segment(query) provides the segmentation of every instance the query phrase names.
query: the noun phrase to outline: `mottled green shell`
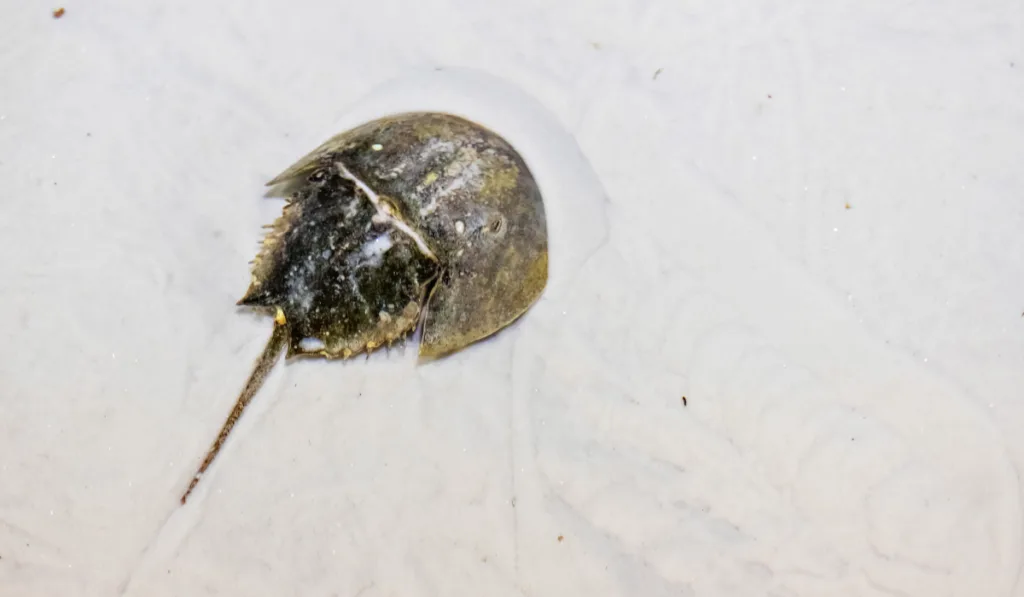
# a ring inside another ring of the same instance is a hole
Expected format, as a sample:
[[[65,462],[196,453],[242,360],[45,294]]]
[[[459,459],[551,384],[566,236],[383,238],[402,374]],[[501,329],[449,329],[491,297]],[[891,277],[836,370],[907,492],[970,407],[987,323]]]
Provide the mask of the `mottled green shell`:
[[[380,119],[336,135],[267,184],[284,186],[289,202],[255,262],[252,284],[240,304],[272,308],[289,327],[289,353],[343,358],[405,338],[423,323],[419,353],[429,358],[448,354],[497,332],[521,316],[539,298],[547,282],[547,231],[543,201],[536,183],[519,153],[495,133],[465,119],[438,113],[408,113]]]

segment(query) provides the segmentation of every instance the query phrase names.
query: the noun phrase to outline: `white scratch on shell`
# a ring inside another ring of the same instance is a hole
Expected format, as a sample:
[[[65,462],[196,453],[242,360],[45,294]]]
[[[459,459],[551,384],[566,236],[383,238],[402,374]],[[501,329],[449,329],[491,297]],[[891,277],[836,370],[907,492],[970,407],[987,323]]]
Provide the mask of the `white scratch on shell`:
[[[335,164],[341,175],[351,181],[364,193],[374,206],[377,211],[377,216],[382,218],[390,222],[399,230],[411,238],[417,245],[421,252],[432,260],[437,261],[437,257],[433,253],[422,237],[405,223],[392,215],[390,215],[383,205],[378,194],[364,182],[353,174],[342,162],[336,162]]]

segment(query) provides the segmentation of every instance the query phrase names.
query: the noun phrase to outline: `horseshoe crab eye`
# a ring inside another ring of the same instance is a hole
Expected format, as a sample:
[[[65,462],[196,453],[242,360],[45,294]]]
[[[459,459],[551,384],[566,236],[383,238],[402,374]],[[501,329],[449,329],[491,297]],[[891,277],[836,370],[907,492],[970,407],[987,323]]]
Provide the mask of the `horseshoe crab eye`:
[[[489,228],[490,232],[495,234],[500,233],[503,229],[505,225],[503,216],[498,216],[490,223]]]

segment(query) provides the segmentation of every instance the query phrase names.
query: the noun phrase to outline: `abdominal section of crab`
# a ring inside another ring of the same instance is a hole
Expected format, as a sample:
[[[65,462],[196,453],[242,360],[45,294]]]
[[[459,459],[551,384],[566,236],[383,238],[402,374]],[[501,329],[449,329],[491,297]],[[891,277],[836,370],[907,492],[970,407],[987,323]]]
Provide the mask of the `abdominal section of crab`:
[[[416,330],[423,313],[423,306],[439,276],[439,263],[430,251],[388,208],[372,201],[350,178],[340,174],[338,165],[326,165],[312,173],[304,184],[293,192],[280,217],[265,238],[261,249],[254,262],[251,286],[238,304],[267,310],[275,315],[274,331],[234,407],[181,500],[185,502],[219,452],[235,424],[286,347],[288,356],[319,356],[329,358],[346,358],[401,341]]]
[[[433,255],[417,246],[417,239],[384,206],[376,204],[350,179],[340,173],[337,165],[329,164],[310,175],[308,185],[295,194],[266,239],[255,261],[252,285],[238,304],[280,311],[279,324],[283,323],[288,333],[288,356],[315,355],[331,358],[348,357],[402,340],[416,328],[430,288],[439,275],[439,265]]]

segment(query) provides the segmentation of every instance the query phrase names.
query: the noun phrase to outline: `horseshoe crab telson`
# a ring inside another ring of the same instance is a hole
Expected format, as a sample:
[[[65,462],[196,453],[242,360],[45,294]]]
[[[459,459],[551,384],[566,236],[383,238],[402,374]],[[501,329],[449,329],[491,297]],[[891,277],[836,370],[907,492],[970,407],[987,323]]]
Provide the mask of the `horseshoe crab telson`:
[[[497,134],[462,118],[440,113],[407,113],[375,120],[331,138],[267,184],[282,185],[288,199],[282,215],[272,226],[253,264],[251,285],[238,304],[263,310],[274,316],[274,331],[236,403],[181,500],[184,504],[285,347],[288,355],[346,358],[403,340],[420,329],[419,356],[432,359],[455,352],[506,327],[531,307],[546,286],[548,262],[545,210],[538,187],[521,156]]]

